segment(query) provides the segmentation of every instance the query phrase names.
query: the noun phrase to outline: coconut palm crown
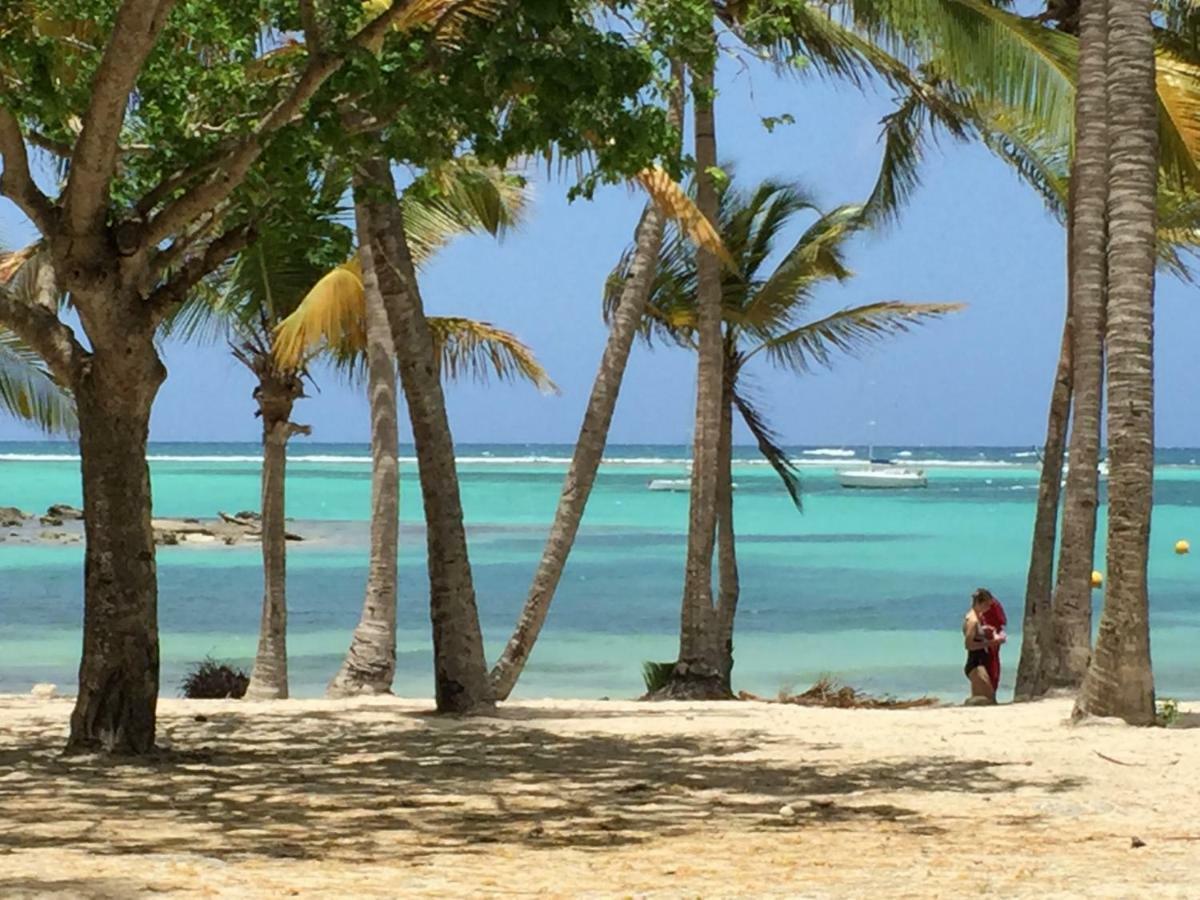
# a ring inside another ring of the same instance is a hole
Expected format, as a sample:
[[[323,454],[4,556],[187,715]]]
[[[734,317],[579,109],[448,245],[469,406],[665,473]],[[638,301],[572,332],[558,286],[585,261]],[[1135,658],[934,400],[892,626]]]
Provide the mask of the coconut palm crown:
[[[750,392],[745,369],[755,358],[800,375],[831,366],[837,353],[852,354],[881,339],[906,332],[918,325],[963,308],[956,303],[912,303],[884,300],[843,309],[812,319],[811,310],[816,289],[826,282],[847,280],[853,274],[844,261],[847,242],[867,226],[863,206],[845,205],[821,214],[813,200],[799,186],[767,179],[748,192],[737,188],[730,179],[720,187],[718,230],[736,264],[722,272],[726,395],[754,437],[763,456],[778,473],[794,502],[800,506],[800,485],[797,470]],[[693,252],[675,231],[664,243],[641,337],[649,344],[657,340],[693,348],[696,317],[696,272]],[[773,268],[767,267],[788,228],[805,212],[818,216]],[[605,295],[605,310],[611,309],[627,270],[628,255],[610,276]]]

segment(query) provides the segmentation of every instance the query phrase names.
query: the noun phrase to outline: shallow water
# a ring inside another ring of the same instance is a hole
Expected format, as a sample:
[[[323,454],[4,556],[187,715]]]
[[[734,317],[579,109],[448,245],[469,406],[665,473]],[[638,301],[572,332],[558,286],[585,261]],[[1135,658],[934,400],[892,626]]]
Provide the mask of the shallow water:
[[[1005,603],[1013,622],[1002,695],[1009,692],[1019,650],[1019,619],[1037,479],[1036,462],[1025,448],[877,448],[876,455],[928,464],[930,486],[925,491],[855,492],[839,488],[834,467],[865,456],[865,448],[796,448],[804,467],[804,511],[797,513],[773,473],[744,448],[737,453],[735,509],[742,588],[735,649],[737,688],[768,694],[831,673],[874,693],[962,695],[960,622],[973,587],[988,584]],[[639,692],[641,663],[675,656],[688,496],[646,490],[649,479],[684,475],[685,447],[615,446],[610,451],[541,641],[518,688],[519,696],[631,697]],[[289,640],[292,689],[296,695],[318,695],[338,666],[359,614],[367,554],[369,455],[366,446],[296,443],[288,469],[288,514],[310,541],[289,547]],[[570,448],[559,446],[468,446],[459,447],[461,480],[481,615],[490,654],[498,652],[515,620],[552,516]],[[207,655],[249,665],[255,646],[262,586],[257,547],[162,547],[159,556],[164,691],[173,693],[187,665]],[[72,687],[80,648],[82,550],[77,546],[21,546],[0,542],[0,691],[25,691],[37,680]],[[1159,695],[1200,698],[1200,555],[1176,556],[1172,545],[1181,537],[1200,540],[1200,450],[1160,450],[1151,556],[1153,650]],[[157,516],[205,516],[258,506],[258,450],[247,444],[157,444],[150,449]],[[397,694],[431,694],[431,661],[419,497],[412,459],[403,465],[400,633]],[[69,445],[0,443],[0,503],[38,512],[54,502],[80,503],[77,458]]]

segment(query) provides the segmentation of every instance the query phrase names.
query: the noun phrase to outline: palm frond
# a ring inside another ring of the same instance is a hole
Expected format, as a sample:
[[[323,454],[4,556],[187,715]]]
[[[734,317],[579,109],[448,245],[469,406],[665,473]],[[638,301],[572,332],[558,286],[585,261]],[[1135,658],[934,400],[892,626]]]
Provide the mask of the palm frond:
[[[473,233],[486,233],[499,238],[522,223],[532,199],[532,189],[524,178],[517,173],[481,163],[469,157],[462,157],[426,171],[404,190],[402,197],[406,234],[414,263],[418,268],[455,237]]]
[[[1200,155],[1200,66],[1165,50],[1158,50],[1156,64],[1156,78],[1160,123],[1160,166],[1170,175],[1177,186],[1187,185],[1200,186],[1200,168],[1196,165]]]
[[[802,511],[802,487],[799,470],[783,448],[781,438],[770,425],[763,414],[749,396],[742,384],[735,383],[733,395],[734,404],[747,427],[753,436],[760,452],[771,467],[779,476],[797,509]]]
[[[468,377],[484,383],[493,376],[503,381],[528,381],[544,393],[558,393],[558,389],[531,349],[510,332],[498,328],[488,323],[461,317],[429,317],[427,321],[432,333],[441,376],[445,381]]]
[[[299,368],[324,345],[335,354],[360,352],[366,345],[366,307],[360,259],[356,253],[350,260],[328,272],[317,281],[292,312],[276,328],[274,334],[274,352],[277,363],[283,368]]]
[[[74,401],[69,392],[56,382],[38,355],[10,331],[0,326],[0,407],[13,416],[39,428],[46,433],[73,436],[77,433],[77,421]]]
[[[790,330],[764,341],[748,354],[747,359],[763,351],[774,365],[803,374],[811,372],[816,367],[830,368],[835,352],[854,356],[861,348],[885,338],[908,332],[918,325],[963,309],[964,304],[948,303],[932,303],[918,304],[893,301],[882,301],[861,306],[840,310],[830,315]]]
[[[863,219],[864,207],[860,205],[843,205],[822,216],[805,231],[772,274],[745,305],[737,321],[738,325],[764,335],[772,333],[788,322],[799,310],[812,287],[823,281],[832,280],[843,281],[852,274],[846,266],[844,258],[845,243],[869,224]]]
[[[664,214],[677,223],[682,232],[695,244],[715,255],[729,268],[736,264],[716,229],[700,211],[686,191],[664,170],[657,168],[647,168],[638,173],[637,180]]]

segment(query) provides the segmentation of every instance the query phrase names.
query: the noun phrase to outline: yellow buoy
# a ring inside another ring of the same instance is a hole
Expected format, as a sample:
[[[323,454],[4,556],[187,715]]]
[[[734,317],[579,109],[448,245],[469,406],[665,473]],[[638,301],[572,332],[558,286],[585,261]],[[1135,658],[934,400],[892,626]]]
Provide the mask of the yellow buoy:
[[[1102,586],[1104,582],[1104,577],[1102,573],[1098,571],[1093,571],[1091,578],[1091,584],[1093,588],[1098,588]]]
[[[1175,552],[1180,555],[1184,555],[1190,553],[1190,544],[1187,540],[1181,539],[1175,543]]]

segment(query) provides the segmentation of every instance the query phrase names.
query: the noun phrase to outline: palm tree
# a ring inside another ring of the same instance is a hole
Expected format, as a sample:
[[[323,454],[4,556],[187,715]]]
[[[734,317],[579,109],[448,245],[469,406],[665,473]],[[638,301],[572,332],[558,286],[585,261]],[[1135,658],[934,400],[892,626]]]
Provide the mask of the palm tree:
[[[663,207],[668,207],[676,185],[662,172],[644,174],[643,183],[655,198],[645,205],[635,233],[634,244],[627,268],[629,276],[619,288],[619,297],[609,317],[611,327],[585,412],[544,550],[516,627],[489,676],[495,700],[507,699],[522,672],[540,632],[578,532],[594,481],[601,463],[630,351],[642,323],[668,218]],[[682,135],[685,71],[677,61],[671,66],[671,81],[667,87],[670,116],[675,129]]]
[[[1108,25],[1103,3],[1086,3],[1081,9],[1074,157],[1071,182],[1076,191],[1070,199],[1071,228],[1069,304],[1072,323],[1072,415],[1057,583],[1052,604],[1053,651],[1043,661],[1048,687],[1078,688],[1086,671],[1091,649],[1091,587],[1098,502],[1098,475],[1103,374],[1105,290],[1106,286],[1107,118],[1105,66]]]
[[[371,245],[363,243],[356,257],[322,277],[292,314],[276,329],[274,355],[283,365],[296,366],[323,347],[345,362],[363,368],[364,358],[370,400],[373,468],[370,560],[362,613],[345,660],[327,689],[331,696],[387,692],[394,677],[395,665],[398,516],[398,432],[392,339],[381,302]],[[523,179],[465,159],[424,174],[407,188],[401,197],[409,243],[419,266],[456,235],[480,230],[497,236],[518,223],[529,198]],[[443,378],[472,377],[528,380],[544,391],[555,387],[529,349],[511,334],[485,323],[458,317],[430,317],[437,363]],[[355,207],[360,233],[370,230],[369,207],[361,184]]]
[[[70,393],[59,384],[38,355],[13,332],[0,325],[0,410],[49,434],[75,435],[77,428],[75,409]],[[10,303],[31,307],[43,301],[57,307],[58,298],[53,281],[53,272],[37,252],[36,246],[19,251],[0,253],[0,308]]]
[[[885,301],[844,309],[816,319],[807,319],[816,287],[831,280],[842,281],[852,276],[844,261],[845,243],[864,227],[864,206],[843,206],[817,218],[770,273],[763,270],[786,230],[801,215],[817,208],[796,186],[768,180],[745,193],[726,183],[717,191],[719,229],[724,245],[736,263],[719,276],[722,322],[721,346],[723,375],[718,439],[719,475],[716,494],[719,594],[698,641],[712,647],[723,694],[730,691],[733,625],[739,594],[732,498],[732,431],[735,414],[747,425],[765,459],[779,475],[794,503],[800,505],[799,475],[749,390],[746,371],[756,358],[801,376],[818,367],[831,367],[835,354],[850,353],[961,308],[958,304],[919,304]],[[650,343],[657,338],[696,350],[697,343],[700,273],[694,256],[675,232],[667,239],[661,256],[642,336]],[[612,279],[608,305],[615,301],[615,288],[627,274],[619,267]]]
[[[1155,41],[1149,0],[1107,0],[1104,24],[1107,28],[1107,66],[1096,74],[1107,87],[1108,152],[1106,177],[1108,222],[1107,316],[1108,438],[1110,461],[1107,565],[1109,578],[1095,652],[1075,708],[1076,715],[1118,716],[1135,725],[1154,724],[1156,711],[1150,648],[1147,572],[1154,462],[1153,325],[1158,158],[1158,136],[1155,119]]]

